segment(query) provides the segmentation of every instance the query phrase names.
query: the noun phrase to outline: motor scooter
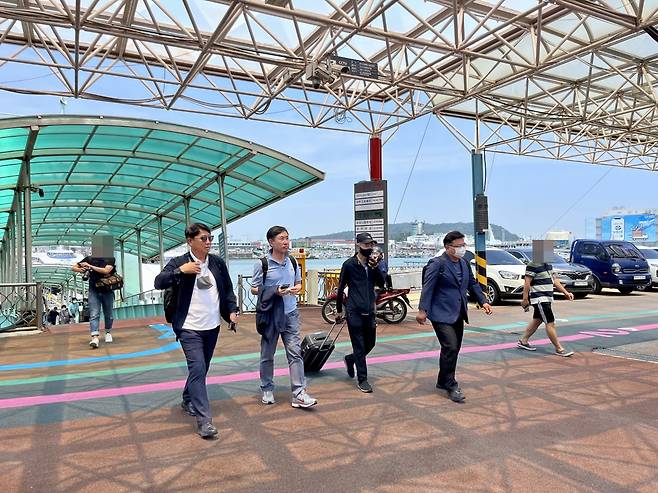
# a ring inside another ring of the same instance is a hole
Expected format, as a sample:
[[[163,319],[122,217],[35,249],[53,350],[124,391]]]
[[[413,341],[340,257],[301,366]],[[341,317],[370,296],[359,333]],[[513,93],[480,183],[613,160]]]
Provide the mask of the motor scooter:
[[[391,324],[396,324],[400,323],[404,320],[411,305],[408,298],[409,288],[401,289],[385,289],[377,292],[375,316]],[[327,323],[331,324],[335,323],[337,290],[335,288],[332,293],[327,297],[322,306],[322,317]],[[345,304],[347,300],[347,293],[344,297],[343,302]]]

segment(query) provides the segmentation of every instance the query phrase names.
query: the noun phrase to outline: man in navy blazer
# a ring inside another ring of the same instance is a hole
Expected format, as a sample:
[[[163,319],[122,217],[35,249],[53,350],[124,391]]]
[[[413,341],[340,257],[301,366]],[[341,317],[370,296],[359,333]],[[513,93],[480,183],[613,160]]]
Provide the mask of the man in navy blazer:
[[[492,314],[492,306],[487,303],[467,261],[463,259],[466,249],[464,234],[453,230],[444,237],[445,253],[430,262],[424,272],[419,309],[416,319],[419,324],[424,324],[429,317],[441,346],[439,362],[439,370],[436,387],[447,391],[450,399],[455,402],[464,402],[465,397],[455,378],[456,365],[463,338],[464,322],[468,323],[467,294],[469,290],[487,314]]]
[[[154,284],[156,289],[172,288],[176,306],[172,322],[172,327],[181,345],[187,360],[188,374],[181,405],[183,411],[197,420],[197,433],[204,438],[212,438],[218,434],[217,428],[213,425],[206,385],[206,378],[219,334],[220,318],[230,323],[238,322],[238,310],[231,280],[225,262],[219,257],[209,253],[213,238],[209,227],[200,223],[193,223],[186,228],[185,235],[190,250],[187,254],[171,259],[160,274],[156,278]]]

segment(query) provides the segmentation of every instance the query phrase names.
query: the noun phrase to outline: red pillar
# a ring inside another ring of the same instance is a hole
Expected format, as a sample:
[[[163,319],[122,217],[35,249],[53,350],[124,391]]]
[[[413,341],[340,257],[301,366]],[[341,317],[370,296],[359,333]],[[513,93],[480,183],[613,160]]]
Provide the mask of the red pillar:
[[[369,145],[370,147],[370,180],[382,180],[382,144],[380,135],[376,134],[370,137]]]

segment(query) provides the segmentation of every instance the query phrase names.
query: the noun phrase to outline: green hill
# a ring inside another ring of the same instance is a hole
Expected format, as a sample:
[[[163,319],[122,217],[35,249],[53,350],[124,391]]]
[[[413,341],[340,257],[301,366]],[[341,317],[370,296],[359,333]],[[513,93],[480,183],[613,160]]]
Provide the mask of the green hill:
[[[458,222],[454,223],[443,223],[435,224],[425,223],[422,231],[426,234],[445,234],[450,231],[457,230],[469,235],[473,235],[473,222]],[[415,233],[417,227],[412,223],[397,223],[395,224],[389,224],[389,239],[400,241]],[[496,239],[506,241],[515,241],[520,239],[520,237],[499,225],[491,224],[490,226]],[[328,239],[349,240],[354,239],[354,230],[349,230],[323,235],[313,235],[312,239]]]

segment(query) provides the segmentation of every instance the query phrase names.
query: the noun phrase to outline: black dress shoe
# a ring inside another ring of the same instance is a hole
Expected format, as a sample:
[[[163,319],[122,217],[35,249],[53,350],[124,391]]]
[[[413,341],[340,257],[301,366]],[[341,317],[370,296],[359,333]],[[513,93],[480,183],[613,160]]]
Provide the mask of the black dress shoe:
[[[202,438],[212,438],[218,435],[218,430],[212,423],[208,422],[198,425],[197,432]]]
[[[448,397],[454,402],[459,403],[463,403],[465,400],[465,396],[463,392],[462,392],[460,388],[453,388],[455,389],[450,389],[448,392]]]
[[[191,402],[187,402],[183,401],[181,403],[181,408],[184,413],[190,416],[195,416],[197,415],[193,407],[192,406]]]
[[[344,356],[344,362],[348,376],[352,379],[355,377],[355,372],[354,363],[349,361],[348,356]]]

